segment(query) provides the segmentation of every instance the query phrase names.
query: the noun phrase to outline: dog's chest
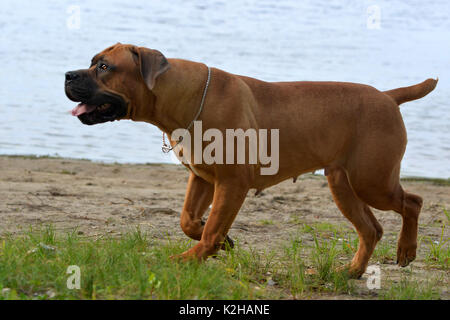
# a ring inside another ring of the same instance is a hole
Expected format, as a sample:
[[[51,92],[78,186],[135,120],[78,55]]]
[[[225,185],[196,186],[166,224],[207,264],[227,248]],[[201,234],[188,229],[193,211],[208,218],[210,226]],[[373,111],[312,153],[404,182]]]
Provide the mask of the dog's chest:
[[[200,165],[192,164],[192,162],[187,160],[183,158],[183,150],[180,150],[178,153],[176,149],[173,149],[174,153],[180,162],[189,169],[192,173],[208,182],[213,183],[214,183],[214,177],[205,167],[204,169],[204,165]]]
[[[183,164],[188,168],[189,168],[192,173],[208,182],[213,183],[214,183],[214,176],[207,171],[201,168],[201,167],[197,165],[187,164]]]

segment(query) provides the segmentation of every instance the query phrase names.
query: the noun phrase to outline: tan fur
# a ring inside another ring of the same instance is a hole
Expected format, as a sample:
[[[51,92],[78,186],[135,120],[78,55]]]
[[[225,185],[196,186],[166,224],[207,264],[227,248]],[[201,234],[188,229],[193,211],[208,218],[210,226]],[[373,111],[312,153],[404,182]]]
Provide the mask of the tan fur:
[[[382,92],[367,85],[339,82],[282,82],[270,83],[212,68],[211,81],[200,118],[204,129],[216,128],[225,134],[225,129],[280,129],[279,156],[279,172],[275,175],[261,176],[258,165],[218,165],[195,164],[189,180],[184,206],[181,215],[181,227],[188,236],[199,241],[195,246],[180,256],[184,258],[206,259],[221,247],[250,188],[261,190],[287,179],[318,169],[325,168],[335,201],[342,212],[354,225],[360,237],[360,246],[348,270],[353,276],[359,276],[364,272],[376,244],[382,236],[382,229],[369,207],[385,210],[393,210],[402,215],[403,223],[398,245],[398,261],[403,267],[415,258],[417,242],[417,223],[422,201],[420,197],[404,191],[399,183],[400,164],[407,143],[406,132],[398,105],[403,102],[422,97],[433,89],[436,84],[432,79],[415,86]],[[193,119],[198,110],[207,76],[207,68],[205,64],[177,59],[168,59],[170,68],[158,76],[151,91],[146,85],[138,66],[131,53],[137,47],[119,44],[103,53],[111,61],[120,67],[103,86],[123,96],[130,102],[127,119],[152,123],[168,134],[178,128],[186,128]],[[201,223],[202,216],[211,202],[213,207],[205,224]]]

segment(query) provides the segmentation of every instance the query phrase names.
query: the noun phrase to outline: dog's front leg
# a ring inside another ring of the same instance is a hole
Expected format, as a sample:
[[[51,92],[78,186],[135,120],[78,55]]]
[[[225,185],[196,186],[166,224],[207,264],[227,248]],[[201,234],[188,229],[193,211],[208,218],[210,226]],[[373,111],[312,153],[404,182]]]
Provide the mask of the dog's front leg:
[[[182,259],[194,259],[203,260],[214,254],[220,249],[224,242],[228,232],[247,194],[249,188],[236,178],[232,179],[230,178],[226,180],[216,182],[215,186],[211,212],[203,230],[202,236],[198,244],[181,255]]]
[[[184,204],[180,220],[180,224],[183,231],[186,235],[195,240],[201,240],[205,223],[202,218],[213,199],[214,191],[214,185],[197,176],[193,173],[191,173],[189,179]],[[227,235],[221,249],[225,250],[229,248],[233,248],[234,246],[233,240]]]
[[[214,190],[214,185],[207,182],[193,173],[191,173],[189,178],[183,209],[181,214],[180,223],[182,230],[186,235],[195,240],[201,240],[204,224],[202,218],[206,210],[213,200]]]

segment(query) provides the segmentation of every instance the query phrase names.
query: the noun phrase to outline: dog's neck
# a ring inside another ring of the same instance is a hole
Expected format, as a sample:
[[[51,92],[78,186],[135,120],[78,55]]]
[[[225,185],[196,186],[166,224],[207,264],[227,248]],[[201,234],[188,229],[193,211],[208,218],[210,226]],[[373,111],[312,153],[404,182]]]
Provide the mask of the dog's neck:
[[[150,103],[153,107],[151,108],[142,108],[136,111],[131,120],[148,122],[155,125],[170,136],[175,129],[182,128],[187,128],[194,118],[199,109],[208,73],[207,66],[203,64],[184,60],[174,59],[169,59],[170,69],[158,77],[155,86],[150,95],[146,100],[153,99]]]

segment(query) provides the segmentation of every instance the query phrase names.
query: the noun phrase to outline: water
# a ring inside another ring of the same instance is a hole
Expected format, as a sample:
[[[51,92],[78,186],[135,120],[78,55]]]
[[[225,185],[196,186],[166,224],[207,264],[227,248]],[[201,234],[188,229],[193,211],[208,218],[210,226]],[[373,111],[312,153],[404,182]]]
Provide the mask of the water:
[[[439,76],[440,81],[435,91],[423,99],[402,105],[401,109],[408,132],[409,141],[402,167],[402,175],[450,178],[450,88],[450,2],[444,0],[399,2],[401,1],[271,1],[265,0],[243,1],[136,1],[132,2],[107,0],[67,2],[61,1],[32,1],[2,0],[0,20],[0,154],[22,154],[53,155],[113,162],[145,163],[150,162],[172,162],[172,157],[161,153],[161,132],[149,124],[124,121],[87,127],[66,112],[75,105],[65,97],[63,86],[65,71],[87,67],[92,56],[106,47],[117,42],[128,43],[159,49],[168,57],[177,57],[203,62],[230,72],[251,76],[269,81],[300,80],[334,80],[366,83],[383,90],[419,83],[429,77]],[[70,5],[78,5],[80,9],[80,29],[72,29],[67,26]],[[376,5],[380,13],[380,29],[368,28],[368,6]]]

